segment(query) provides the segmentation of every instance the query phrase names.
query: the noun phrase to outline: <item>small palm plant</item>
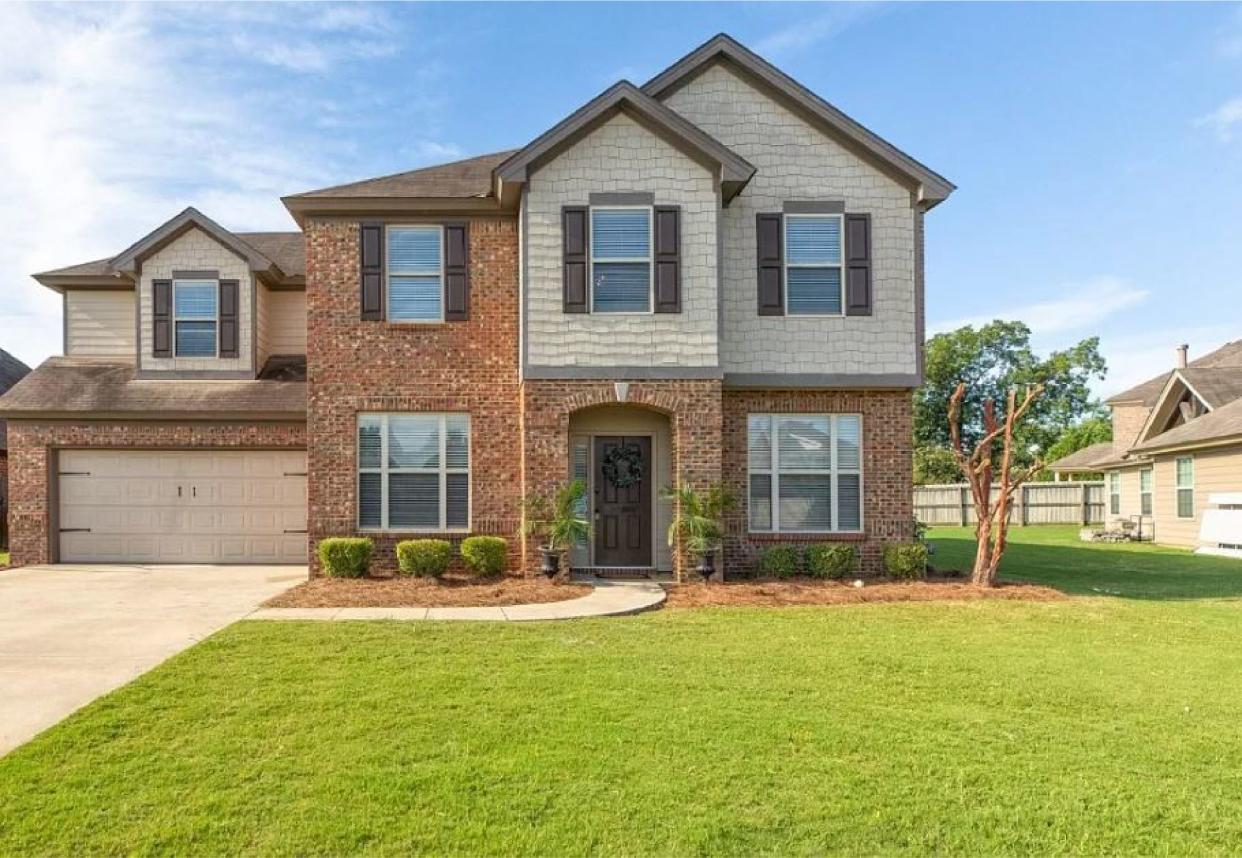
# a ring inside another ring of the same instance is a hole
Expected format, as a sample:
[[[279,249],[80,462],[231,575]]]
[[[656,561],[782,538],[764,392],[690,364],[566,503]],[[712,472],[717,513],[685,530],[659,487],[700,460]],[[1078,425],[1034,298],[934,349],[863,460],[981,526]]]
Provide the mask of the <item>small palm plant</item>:
[[[539,549],[543,557],[542,571],[549,576],[557,574],[561,555],[573,545],[584,543],[589,537],[592,526],[586,517],[584,500],[586,488],[584,480],[576,479],[556,490],[551,499],[544,495],[534,495],[525,500],[526,518],[523,528],[524,535],[538,535],[542,541]]]
[[[665,488],[661,495],[674,501],[675,513],[668,530],[668,545],[674,549],[679,539],[683,540],[687,550],[698,557],[696,571],[705,579],[709,579],[715,572],[714,558],[722,543],[724,532],[724,516],[734,505],[734,497],[720,484],[710,485],[701,493],[685,482],[674,488]]]

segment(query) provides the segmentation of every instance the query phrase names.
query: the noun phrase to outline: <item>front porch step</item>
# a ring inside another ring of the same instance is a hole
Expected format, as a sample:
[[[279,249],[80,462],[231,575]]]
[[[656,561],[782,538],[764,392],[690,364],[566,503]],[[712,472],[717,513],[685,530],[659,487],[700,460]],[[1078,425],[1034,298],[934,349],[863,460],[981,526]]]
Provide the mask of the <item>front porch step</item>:
[[[593,578],[611,580],[655,580],[663,574],[657,571],[654,567],[648,568],[618,567],[575,567],[572,571],[572,577],[576,579],[581,578],[585,580]]]

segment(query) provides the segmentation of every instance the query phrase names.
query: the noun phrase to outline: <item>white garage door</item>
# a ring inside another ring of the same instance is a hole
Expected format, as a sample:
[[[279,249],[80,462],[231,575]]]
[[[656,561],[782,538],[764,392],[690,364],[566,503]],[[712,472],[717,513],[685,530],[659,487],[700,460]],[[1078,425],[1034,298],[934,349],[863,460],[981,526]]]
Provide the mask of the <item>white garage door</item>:
[[[62,562],[241,563],[306,563],[306,454],[300,451],[134,451],[62,450],[58,465],[60,558]]]

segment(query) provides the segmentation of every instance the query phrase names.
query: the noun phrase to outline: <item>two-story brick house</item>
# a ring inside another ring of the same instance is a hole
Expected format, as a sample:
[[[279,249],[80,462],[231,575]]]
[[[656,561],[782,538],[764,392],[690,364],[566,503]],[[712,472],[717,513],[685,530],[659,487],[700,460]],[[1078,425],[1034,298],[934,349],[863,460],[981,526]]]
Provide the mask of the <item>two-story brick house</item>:
[[[189,209],[115,257],[36,275],[65,296],[65,357],[50,359],[0,402],[14,459],[13,560],[301,561],[323,536],[363,533],[376,537],[380,565],[392,567],[391,545],[412,535],[498,534],[512,539],[512,567],[533,568],[533,545],[519,537],[524,497],[585,478],[595,534],[573,557],[576,567],[682,570],[663,537],[673,511],[661,488],[724,482],[740,501],[729,523],[725,565],[745,564],[773,541],[854,540],[873,569],[882,543],[911,536],[911,392],[923,375],[923,214],[950,195],[954,186],[846,116],[725,35],[709,41],[642,86],[618,83],[521,149],[285,197],[301,233],[234,234]]]

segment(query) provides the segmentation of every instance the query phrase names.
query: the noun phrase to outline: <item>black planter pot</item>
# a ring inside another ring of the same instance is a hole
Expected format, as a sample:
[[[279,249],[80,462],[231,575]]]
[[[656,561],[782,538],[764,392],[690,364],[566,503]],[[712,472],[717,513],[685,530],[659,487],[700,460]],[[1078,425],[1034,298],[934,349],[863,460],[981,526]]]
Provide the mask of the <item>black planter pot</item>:
[[[716,573],[715,560],[715,551],[709,551],[698,555],[698,560],[696,568],[696,572],[705,579],[709,579]]]
[[[553,551],[541,548],[540,552],[542,556],[542,564],[541,571],[549,577],[553,577],[559,573],[560,557],[560,551]]]

